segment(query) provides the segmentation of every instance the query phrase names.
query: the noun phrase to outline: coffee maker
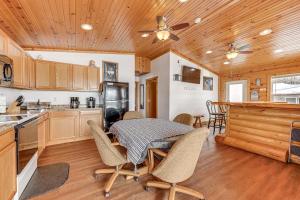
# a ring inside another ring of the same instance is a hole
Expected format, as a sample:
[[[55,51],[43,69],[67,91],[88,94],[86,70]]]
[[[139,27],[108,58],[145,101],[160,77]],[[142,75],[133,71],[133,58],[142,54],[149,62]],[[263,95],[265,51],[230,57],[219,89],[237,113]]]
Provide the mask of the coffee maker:
[[[88,97],[87,100],[87,107],[90,108],[95,108],[95,104],[96,100],[94,97]]]
[[[79,98],[80,97],[71,97],[70,100],[70,108],[74,109],[79,108],[80,103]]]

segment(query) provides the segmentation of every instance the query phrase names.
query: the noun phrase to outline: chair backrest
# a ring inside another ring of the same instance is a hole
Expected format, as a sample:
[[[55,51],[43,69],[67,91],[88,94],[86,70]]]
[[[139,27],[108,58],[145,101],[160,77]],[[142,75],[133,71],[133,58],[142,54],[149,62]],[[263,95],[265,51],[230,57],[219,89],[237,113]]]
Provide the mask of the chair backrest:
[[[178,115],[174,118],[173,122],[175,122],[191,126],[193,125],[193,116],[189,114],[185,113],[183,113]]]
[[[195,129],[189,133],[182,136],[173,146],[169,152],[167,156],[155,169],[152,174],[162,180],[171,183],[176,183],[184,181],[190,177],[191,177],[194,172],[203,144],[208,135],[209,130],[206,128],[198,128],[200,129]]]
[[[206,104],[208,111],[209,114],[217,113],[217,109],[211,100],[207,100],[206,103]]]
[[[125,113],[123,117],[123,120],[137,119],[141,119],[144,118],[143,114],[141,112],[135,111],[129,111]]]
[[[108,165],[109,166],[115,166],[123,164],[125,164],[127,161],[121,153],[117,150],[115,146],[113,146],[110,140],[107,135],[94,121],[90,120],[87,121],[89,122],[87,122],[91,129],[93,137],[94,137],[96,145],[102,160],[103,160],[104,164]]]

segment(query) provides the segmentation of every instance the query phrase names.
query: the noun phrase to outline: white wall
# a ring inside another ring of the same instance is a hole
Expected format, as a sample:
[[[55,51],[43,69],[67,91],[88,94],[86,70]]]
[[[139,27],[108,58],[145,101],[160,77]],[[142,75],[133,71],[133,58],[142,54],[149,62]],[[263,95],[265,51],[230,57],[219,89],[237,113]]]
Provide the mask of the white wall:
[[[170,67],[170,54],[169,52],[151,61],[151,73],[145,75],[140,77],[140,84],[144,84],[145,92],[144,98],[145,100],[146,101],[146,80],[153,77],[158,77],[158,114],[157,118],[168,119],[169,119],[169,77],[170,71],[169,73]],[[144,113],[145,116],[146,109],[145,109],[140,111]],[[146,102],[145,103],[144,101],[144,103],[146,107]]]
[[[134,110],[135,100],[135,60],[134,55],[124,54],[107,54],[89,53],[69,52],[47,51],[27,51],[31,56],[35,58],[41,56],[43,60],[55,61],[60,62],[75,64],[84,65],[88,65],[90,60],[95,60],[97,66],[102,68],[102,61],[110,61],[119,63],[119,82],[129,82],[129,92],[130,110]],[[91,96],[98,97],[97,92],[70,92],[48,91],[38,91],[20,90],[0,88],[0,93],[6,93],[8,102],[9,103],[16,98],[20,94],[24,95],[25,99],[29,101],[36,101],[39,99],[42,101],[50,101],[54,104],[59,105],[65,104],[69,104],[69,97],[74,96],[80,97],[80,101],[85,104],[85,98]],[[102,74],[100,76],[102,80]],[[102,71],[100,69],[100,74]]]
[[[200,67],[193,63],[171,52],[170,55],[170,98],[169,111],[170,109],[169,117],[171,121],[177,114],[184,113],[188,113],[194,115],[203,114],[208,118],[208,114],[206,106],[206,100],[218,101],[218,76],[202,67]],[[200,84],[186,83],[187,82],[175,81],[173,79],[173,74],[180,74],[181,76],[182,65],[186,65],[192,67],[201,69],[201,75]],[[213,77],[213,91],[209,91],[203,90],[203,76]]]

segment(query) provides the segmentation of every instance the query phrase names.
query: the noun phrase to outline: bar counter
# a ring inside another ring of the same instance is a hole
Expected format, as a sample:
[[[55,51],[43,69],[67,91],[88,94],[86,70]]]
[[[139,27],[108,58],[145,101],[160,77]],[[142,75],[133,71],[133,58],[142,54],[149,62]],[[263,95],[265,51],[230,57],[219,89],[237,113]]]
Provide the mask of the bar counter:
[[[283,162],[287,162],[288,158],[290,134],[292,122],[300,120],[300,105],[296,104],[265,102],[247,102],[239,103],[215,102],[215,104],[224,105],[228,105],[227,122],[225,133],[225,136],[220,136],[216,138],[216,140],[225,144],[251,152],[278,160]],[[299,164],[300,159],[296,158],[292,160]]]

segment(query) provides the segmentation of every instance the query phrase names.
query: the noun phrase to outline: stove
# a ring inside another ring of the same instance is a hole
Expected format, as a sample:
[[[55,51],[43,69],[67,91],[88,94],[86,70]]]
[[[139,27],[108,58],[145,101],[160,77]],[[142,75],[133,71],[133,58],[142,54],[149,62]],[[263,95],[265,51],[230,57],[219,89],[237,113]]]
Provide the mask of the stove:
[[[2,124],[11,123],[15,123],[19,124],[31,119],[37,117],[37,114],[13,114],[9,115],[0,115],[0,125]]]

